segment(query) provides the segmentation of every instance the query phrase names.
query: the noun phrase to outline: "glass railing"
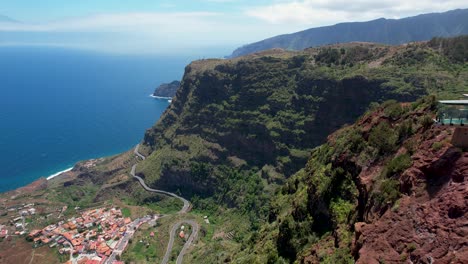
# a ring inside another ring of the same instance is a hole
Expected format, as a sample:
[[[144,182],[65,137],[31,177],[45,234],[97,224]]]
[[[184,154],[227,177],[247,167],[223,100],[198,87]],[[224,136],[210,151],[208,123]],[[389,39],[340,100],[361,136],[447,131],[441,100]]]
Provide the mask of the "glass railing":
[[[439,123],[443,125],[459,125],[461,126],[468,125],[468,108],[465,107],[467,106],[455,106],[441,105],[439,108],[436,120]]]

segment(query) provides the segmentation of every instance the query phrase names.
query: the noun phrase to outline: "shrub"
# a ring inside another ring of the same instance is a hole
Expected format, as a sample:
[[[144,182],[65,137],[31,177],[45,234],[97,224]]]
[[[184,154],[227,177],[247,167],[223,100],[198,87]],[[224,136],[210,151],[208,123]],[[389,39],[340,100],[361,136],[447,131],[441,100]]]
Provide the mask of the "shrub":
[[[425,115],[419,119],[419,122],[422,127],[426,130],[430,128],[433,124],[434,122],[432,118],[428,115]]]
[[[401,117],[405,110],[399,103],[395,102],[394,102],[384,109],[384,115],[392,119],[393,120],[395,120]]]
[[[402,172],[408,168],[412,165],[412,160],[409,154],[403,154],[398,156],[391,160],[384,171],[384,176],[388,177]]]
[[[347,248],[338,248],[330,255],[321,261],[321,263],[330,264],[340,263],[343,264],[350,264],[355,263],[354,259],[349,249]]]
[[[389,203],[393,204],[396,201],[400,198],[401,194],[399,190],[399,181],[394,179],[386,179],[381,183],[380,190],[380,194],[378,198],[380,204]]]
[[[443,146],[443,143],[441,142],[434,142],[431,147],[432,149],[436,151],[440,150]]]
[[[337,49],[325,48],[326,49],[321,49],[317,55],[315,56],[315,60],[324,64],[339,64],[340,57],[340,53]]]
[[[410,139],[406,141],[405,141],[403,145],[411,155],[415,152],[418,145],[418,142],[414,139]]]
[[[336,139],[335,145],[334,146],[335,152],[338,156],[339,155],[348,151],[352,152],[353,153],[360,153],[366,146],[366,144],[359,130],[354,128],[352,129],[348,129],[339,135]]]
[[[333,217],[337,223],[346,223],[350,214],[354,208],[354,205],[348,201],[339,198],[333,201],[332,200],[330,207]]]
[[[416,250],[417,247],[415,243],[410,243],[407,247],[409,252],[414,252],[412,251]]]
[[[402,122],[400,126],[398,126],[398,137],[400,142],[404,141],[406,139],[412,135],[414,131],[413,130],[412,121],[410,120],[404,120],[406,121]]]
[[[388,123],[384,122],[373,128],[369,136],[369,144],[374,147],[378,149],[380,154],[387,154],[395,149],[398,137]]]

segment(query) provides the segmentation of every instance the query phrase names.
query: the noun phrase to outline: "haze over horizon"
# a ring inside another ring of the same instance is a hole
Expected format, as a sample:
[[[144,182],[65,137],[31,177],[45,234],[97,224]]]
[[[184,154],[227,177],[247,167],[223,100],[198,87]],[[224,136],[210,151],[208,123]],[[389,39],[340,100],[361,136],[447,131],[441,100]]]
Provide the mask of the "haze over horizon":
[[[123,3],[115,0],[95,1],[81,1],[67,2],[66,8],[62,1],[48,0],[37,2],[19,0],[2,4],[0,11],[0,46],[13,45],[38,45],[68,47],[117,53],[140,54],[165,54],[196,53],[203,54],[207,51],[220,54],[227,53],[238,46],[281,34],[290,33],[314,27],[323,26],[344,22],[366,21],[381,18],[399,18],[434,12],[442,12],[459,8],[466,8],[464,1],[454,0],[445,1],[425,0],[411,3],[401,0],[393,1],[385,0],[377,3],[369,0],[358,0],[351,3],[341,0],[308,0],[294,1],[288,0],[258,1],[253,5],[246,0],[209,0],[189,1],[185,0],[165,1],[151,1],[139,0]],[[3,15],[18,22],[1,19]]]

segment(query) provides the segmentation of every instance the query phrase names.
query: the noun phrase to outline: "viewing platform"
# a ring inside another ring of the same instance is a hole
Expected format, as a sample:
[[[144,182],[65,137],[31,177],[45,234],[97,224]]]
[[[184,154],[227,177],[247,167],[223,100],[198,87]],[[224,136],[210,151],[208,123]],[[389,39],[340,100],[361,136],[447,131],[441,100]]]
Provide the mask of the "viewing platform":
[[[468,102],[467,98],[462,100],[443,100],[439,101],[440,106],[436,120],[435,120],[437,124],[456,127],[452,139],[452,145],[463,148],[468,148]],[[468,97],[468,94],[463,94],[464,97]]]

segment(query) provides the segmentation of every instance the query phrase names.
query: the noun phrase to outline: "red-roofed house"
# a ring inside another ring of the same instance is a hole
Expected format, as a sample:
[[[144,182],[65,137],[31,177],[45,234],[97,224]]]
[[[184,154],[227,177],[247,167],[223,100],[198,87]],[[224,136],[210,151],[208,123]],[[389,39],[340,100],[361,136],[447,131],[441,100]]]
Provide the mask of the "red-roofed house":
[[[32,230],[34,231],[30,232],[29,236],[31,237],[35,237],[41,234],[42,232],[42,230]]]

